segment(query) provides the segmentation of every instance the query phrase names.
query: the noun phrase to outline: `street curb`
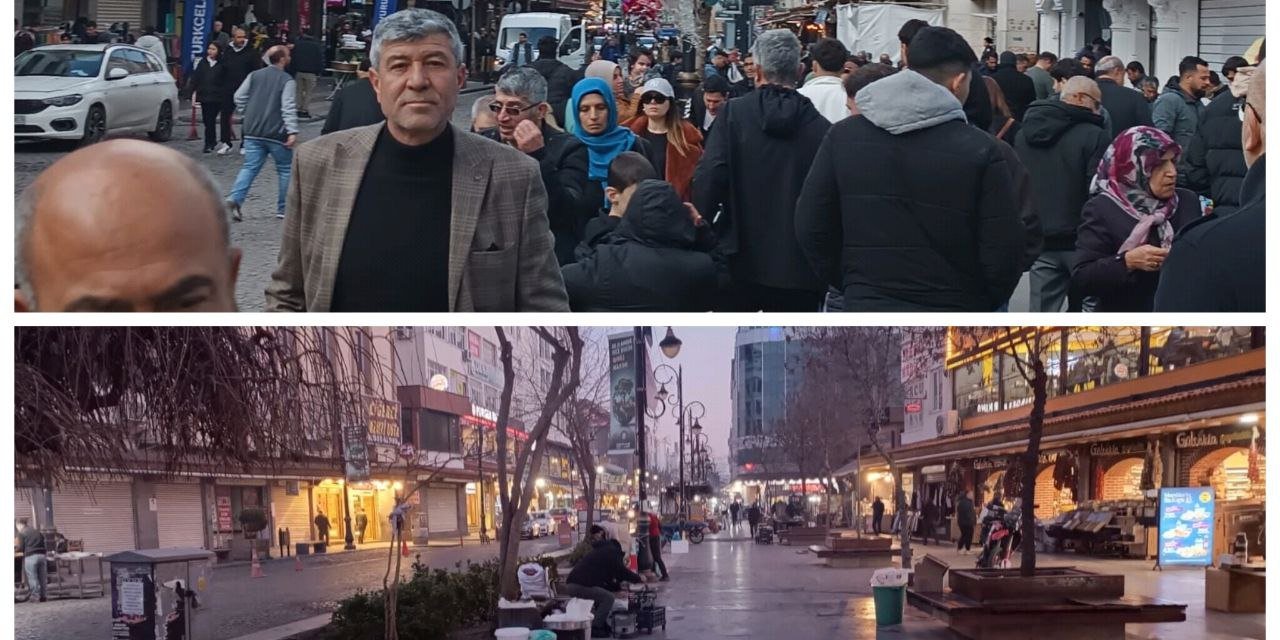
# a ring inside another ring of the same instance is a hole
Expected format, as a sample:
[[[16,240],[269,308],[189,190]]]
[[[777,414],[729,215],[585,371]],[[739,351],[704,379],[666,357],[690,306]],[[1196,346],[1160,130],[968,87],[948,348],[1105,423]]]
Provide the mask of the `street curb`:
[[[285,640],[298,634],[319,629],[329,624],[332,619],[332,614],[326,613],[297,621],[284,625],[238,637],[232,640]]]

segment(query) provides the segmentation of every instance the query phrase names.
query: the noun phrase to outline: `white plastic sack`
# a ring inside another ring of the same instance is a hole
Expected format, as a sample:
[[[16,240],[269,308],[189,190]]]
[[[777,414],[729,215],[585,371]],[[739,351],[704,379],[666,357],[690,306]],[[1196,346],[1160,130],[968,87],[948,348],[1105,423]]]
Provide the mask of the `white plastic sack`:
[[[908,585],[909,572],[903,569],[890,567],[876,570],[873,574],[870,583],[872,587],[899,587]]]
[[[501,597],[498,604],[498,609],[534,609],[538,605],[530,600],[523,600],[511,601]]]
[[[576,598],[572,598],[567,604],[565,608],[566,615],[573,618],[592,617],[592,609],[594,602],[590,600]]]
[[[673,539],[671,542],[671,554],[685,554],[689,553],[689,548],[690,542],[686,539]]]

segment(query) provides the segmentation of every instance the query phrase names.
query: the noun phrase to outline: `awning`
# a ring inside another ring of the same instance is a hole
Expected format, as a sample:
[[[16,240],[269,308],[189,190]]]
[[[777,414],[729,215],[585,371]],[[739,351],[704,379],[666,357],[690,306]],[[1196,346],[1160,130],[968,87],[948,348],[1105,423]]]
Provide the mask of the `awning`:
[[[856,458],[835,470],[832,475],[837,478],[855,474],[859,471],[860,464],[858,459]]]

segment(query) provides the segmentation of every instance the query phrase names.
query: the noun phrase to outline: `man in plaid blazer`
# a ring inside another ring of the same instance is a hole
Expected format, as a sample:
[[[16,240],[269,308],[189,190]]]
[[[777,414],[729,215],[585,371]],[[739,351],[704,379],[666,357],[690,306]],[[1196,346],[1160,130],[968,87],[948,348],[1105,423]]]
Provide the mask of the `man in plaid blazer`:
[[[437,277],[449,311],[569,311],[567,297],[554,253],[547,215],[547,199],[537,163],[520,152],[466,132],[448,123],[467,73],[460,61],[461,42],[451,21],[434,11],[408,8],[381,21],[374,33],[370,77],[388,121],[323,136],[300,146],[295,155],[278,266],[266,291],[268,311],[322,311],[354,309],[361,305],[334,303],[335,288],[362,298],[363,308],[380,303],[363,288],[385,286],[385,264],[419,264],[423,273],[394,273],[402,285],[386,294],[397,301],[382,311],[419,310],[427,308],[405,299],[405,288]],[[437,159],[406,167],[403,159],[435,146],[451,176],[447,181],[434,170]],[[448,193],[448,203],[423,201],[422,194]],[[383,238],[389,246],[361,246],[365,238]],[[445,220],[424,221],[425,214],[446,212]],[[403,191],[388,189],[407,180],[413,188]],[[391,181],[375,172],[398,174]],[[422,237],[397,235],[418,230]],[[385,216],[373,222],[359,216]]]

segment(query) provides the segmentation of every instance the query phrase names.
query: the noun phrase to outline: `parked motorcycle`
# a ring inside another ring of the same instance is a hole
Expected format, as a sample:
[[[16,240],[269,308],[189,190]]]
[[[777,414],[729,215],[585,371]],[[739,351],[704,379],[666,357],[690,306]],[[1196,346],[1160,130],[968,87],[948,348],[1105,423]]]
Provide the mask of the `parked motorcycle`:
[[[979,568],[990,568],[995,567],[1008,568],[1013,551],[1017,550],[1021,540],[1021,508],[1017,506],[1007,511],[1000,501],[994,501],[984,507],[981,518],[983,529],[980,537],[982,549],[975,565]]]
[[[699,544],[703,541],[708,525],[703,522],[685,521],[682,528],[680,524],[662,525],[662,533],[664,545],[669,542],[677,531],[683,531],[682,535],[693,544]]]

